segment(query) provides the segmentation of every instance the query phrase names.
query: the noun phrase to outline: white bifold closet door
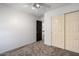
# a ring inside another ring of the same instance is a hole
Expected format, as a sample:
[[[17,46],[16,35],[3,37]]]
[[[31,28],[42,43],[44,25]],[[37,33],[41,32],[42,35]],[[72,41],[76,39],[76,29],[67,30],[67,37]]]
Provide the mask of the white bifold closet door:
[[[75,52],[79,53],[79,11],[76,12],[65,14],[65,49]]]
[[[64,16],[62,15],[60,16],[56,16],[52,17],[52,45],[56,47],[63,48],[64,50]]]

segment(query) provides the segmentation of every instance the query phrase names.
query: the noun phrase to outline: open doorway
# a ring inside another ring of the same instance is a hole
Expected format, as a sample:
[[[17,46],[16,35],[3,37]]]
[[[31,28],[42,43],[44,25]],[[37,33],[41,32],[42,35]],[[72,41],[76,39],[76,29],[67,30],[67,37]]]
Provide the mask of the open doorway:
[[[42,21],[36,21],[36,38],[37,40],[35,41],[41,41],[42,39]]]

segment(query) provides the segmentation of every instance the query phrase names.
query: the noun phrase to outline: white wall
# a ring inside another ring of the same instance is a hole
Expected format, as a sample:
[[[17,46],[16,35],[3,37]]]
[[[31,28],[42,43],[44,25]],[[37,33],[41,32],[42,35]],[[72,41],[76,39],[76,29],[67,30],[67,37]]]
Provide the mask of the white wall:
[[[21,11],[13,10],[7,9],[9,10],[0,8],[0,53],[2,53],[9,50],[19,47],[21,47],[21,46],[35,42],[36,42],[36,21],[35,16],[22,12]]]
[[[53,19],[53,16],[61,15],[65,15],[63,14],[66,13],[74,11],[79,10],[79,4],[77,3],[73,4],[72,4],[62,7],[63,8],[59,8],[55,10],[52,9],[45,14],[44,19],[44,24],[45,36],[44,43],[48,45],[52,45],[53,45],[52,41],[51,36],[51,31],[52,33],[51,28],[51,16]],[[52,44],[51,44],[51,43],[52,43]]]
[[[44,31],[44,43],[47,45],[51,45],[51,19],[50,21],[51,17],[49,15],[45,14],[43,26],[44,28],[43,27]]]

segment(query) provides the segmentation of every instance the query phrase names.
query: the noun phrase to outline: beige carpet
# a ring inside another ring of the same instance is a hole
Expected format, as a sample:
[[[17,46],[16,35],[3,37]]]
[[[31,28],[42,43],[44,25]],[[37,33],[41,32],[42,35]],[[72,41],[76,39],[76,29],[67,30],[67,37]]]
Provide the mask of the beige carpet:
[[[43,41],[38,41],[40,42],[33,43],[25,46],[19,49],[10,51],[2,54],[0,55],[5,56],[79,56],[79,54],[77,53],[75,53],[68,51],[58,48],[49,46],[43,44]]]

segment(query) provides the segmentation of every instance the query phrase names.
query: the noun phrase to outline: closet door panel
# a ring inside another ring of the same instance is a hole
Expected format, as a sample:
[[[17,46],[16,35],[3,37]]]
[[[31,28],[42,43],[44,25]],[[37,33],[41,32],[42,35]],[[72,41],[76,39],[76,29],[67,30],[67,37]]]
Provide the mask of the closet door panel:
[[[74,12],[72,13],[66,14],[65,17],[65,48],[68,50],[79,53],[79,12]]]
[[[64,16],[56,16],[52,18],[52,45],[57,47],[65,49],[64,48]]]

